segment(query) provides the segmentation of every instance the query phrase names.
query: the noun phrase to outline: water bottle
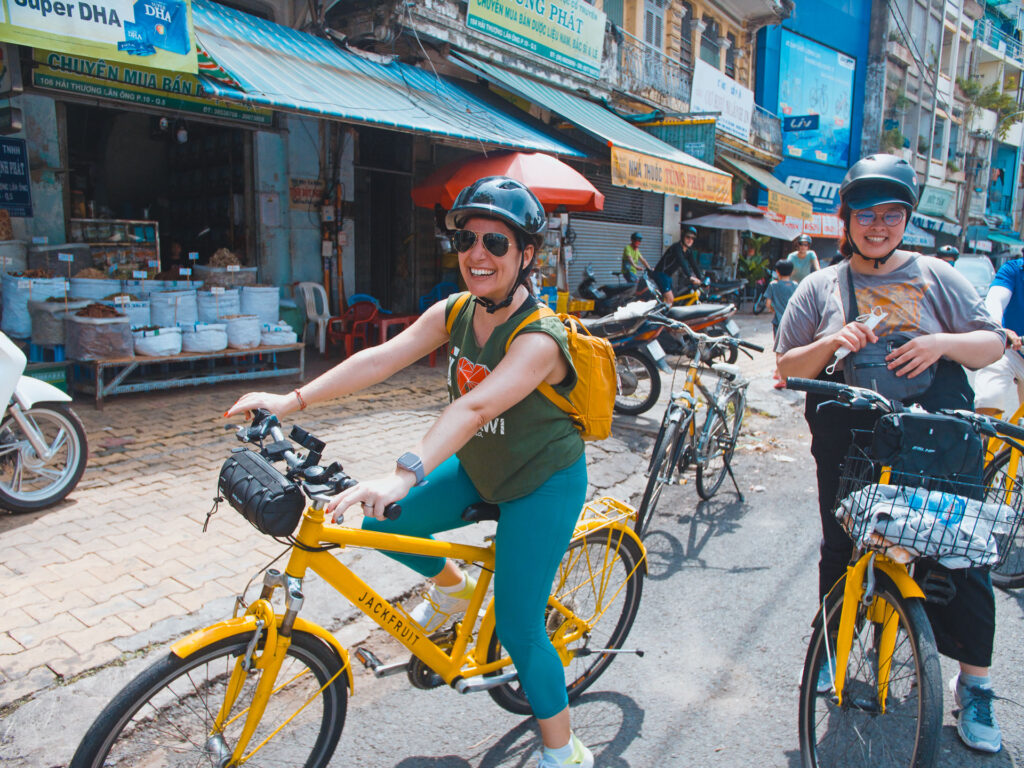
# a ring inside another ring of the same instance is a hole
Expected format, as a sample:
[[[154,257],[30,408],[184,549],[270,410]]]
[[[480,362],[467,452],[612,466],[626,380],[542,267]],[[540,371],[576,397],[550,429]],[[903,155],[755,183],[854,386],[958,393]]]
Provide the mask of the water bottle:
[[[934,491],[930,493],[917,487],[908,498],[908,506],[915,511],[923,508],[934,515],[939,522],[946,526],[955,526],[962,520],[966,505],[965,500],[954,494]]]

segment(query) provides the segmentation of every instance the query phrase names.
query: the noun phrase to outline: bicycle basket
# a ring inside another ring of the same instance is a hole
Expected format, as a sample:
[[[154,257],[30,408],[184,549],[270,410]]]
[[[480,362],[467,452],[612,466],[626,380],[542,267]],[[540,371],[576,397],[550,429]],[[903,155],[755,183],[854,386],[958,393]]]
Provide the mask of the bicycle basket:
[[[298,486],[284,476],[259,453],[241,447],[234,450],[221,468],[217,487],[230,505],[261,533],[276,537],[287,536],[295,530],[305,506],[304,494]]]
[[[842,465],[835,516],[859,548],[882,552],[898,562],[906,563],[921,557],[929,558],[950,569],[998,565],[1006,554],[1006,546],[1000,547],[1000,542],[1011,543],[1021,522],[1022,486],[1015,480],[1007,478],[990,487],[945,476],[912,475],[905,472],[891,475],[889,484],[879,484],[882,465],[865,451],[862,445],[870,441],[871,433],[862,433],[852,443]]]

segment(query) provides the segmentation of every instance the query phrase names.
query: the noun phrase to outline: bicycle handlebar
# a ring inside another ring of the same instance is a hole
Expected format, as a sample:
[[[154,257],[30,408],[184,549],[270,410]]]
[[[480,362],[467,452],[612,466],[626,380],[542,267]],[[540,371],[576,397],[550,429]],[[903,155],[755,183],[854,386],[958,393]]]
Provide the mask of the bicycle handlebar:
[[[726,335],[720,336],[712,336],[694,331],[687,324],[673,319],[659,312],[653,312],[648,315],[647,319],[675,330],[681,331],[692,339],[709,345],[722,344],[746,348],[758,352],[765,352],[765,347],[736,337]]]
[[[239,427],[235,435],[239,441],[258,444],[262,455],[270,461],[283,459],[289,467],[285,474],[290,479],[299,479],[304,493],[311,499],[321,500],[331,495],[335,495],[357,483],[343,471],[339,464],[333,463],[326,467],[319,466],[320,453],[311,449],[305,458],[295,452],[290,441],[285,436],[277,416],[264,409],[255,409],[251,425]],[[392,503],[384,508],[384,518],[393,520],[399,517],[402,511],[400,504]],[[263,447],[263,442],[268,436],[274,440],[269,449]],[[316,442],[316,447],[321,450],[323,444],[311,435],[305,436]],[[306,442],[307,447],[313,443]]]

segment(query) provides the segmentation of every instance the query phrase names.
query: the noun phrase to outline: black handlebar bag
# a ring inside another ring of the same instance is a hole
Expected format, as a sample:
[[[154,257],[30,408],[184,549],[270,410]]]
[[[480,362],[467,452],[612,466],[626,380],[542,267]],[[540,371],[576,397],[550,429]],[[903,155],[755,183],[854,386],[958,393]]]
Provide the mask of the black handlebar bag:
[[[236,448],[221,467],[218,483],[219,489],[230,505],[263,534],[276,537],[288,536],[296,529],[305,506],[305,497],[300,487],[282,474],[266,459],[258,453],[244,448]]]
[[[872,459],[892,468],[895,482],[908,485],[921,485],[920,481],[913,482],[915,477],[930,480],[936,478],[975,484],[980,482],[983,468],[984,447],[983,438],[970,423],[950,416],[928,413],[894,413],[880,417],[874,426],[870,451]]]

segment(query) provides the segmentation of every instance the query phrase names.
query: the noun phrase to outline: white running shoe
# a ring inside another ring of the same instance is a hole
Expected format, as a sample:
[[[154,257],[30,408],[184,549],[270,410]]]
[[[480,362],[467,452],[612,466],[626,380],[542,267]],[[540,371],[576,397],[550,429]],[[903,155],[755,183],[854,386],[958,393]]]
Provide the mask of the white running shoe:
[[[442,626],[446,621],[464,613],[468,606],[472,595],[476,587],[476,580],[464,571],[462,584],[451,587],[439,587],[433,583],[425,594],[424,599],[410,611],[410,617],[419,624],[428,632],[432,632]]]
[[[531,768],[594,768],[594,758],[592,753],[578,738],[575,734],[571,734],[572,754],[565,760],[559,761],[547,751],[543,749],[538,750],[532,755],[530,764]]]

